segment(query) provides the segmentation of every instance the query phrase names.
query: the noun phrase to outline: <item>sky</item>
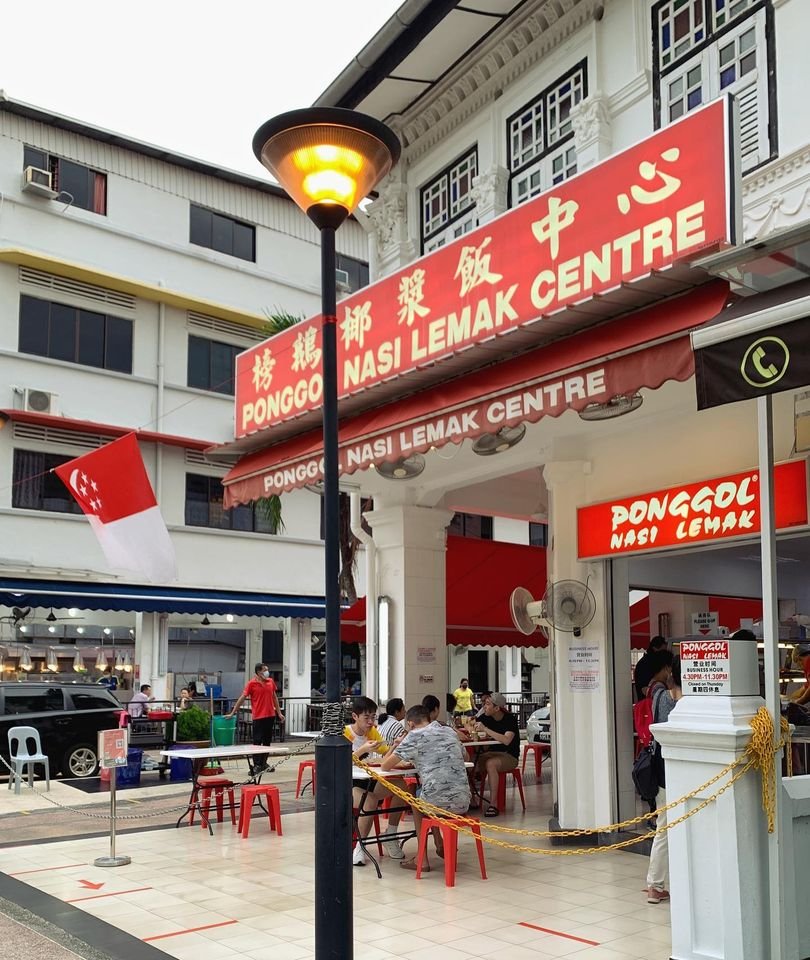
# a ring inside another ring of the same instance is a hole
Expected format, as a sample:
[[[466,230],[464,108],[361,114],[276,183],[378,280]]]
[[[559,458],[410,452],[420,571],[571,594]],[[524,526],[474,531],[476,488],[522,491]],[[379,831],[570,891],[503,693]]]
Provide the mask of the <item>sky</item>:
[[[402,0],[144,0],[133,4],[96,0],[39,0],[36,6],[12,1],[2,5],[3,50],[0,59],[0,90],[15,99],[187,155],[259,177],[267,176],[250,150],[254,130],[277,113],[310,105],[400,6]]]

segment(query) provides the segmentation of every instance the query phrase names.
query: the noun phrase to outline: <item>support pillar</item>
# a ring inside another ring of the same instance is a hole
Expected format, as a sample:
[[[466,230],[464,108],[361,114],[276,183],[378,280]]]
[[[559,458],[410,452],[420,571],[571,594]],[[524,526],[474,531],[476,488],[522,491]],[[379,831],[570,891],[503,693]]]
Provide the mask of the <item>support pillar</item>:
[[[388,697],[401,696],[409,706],[420,702],[427,693],[436,695],[444,707],[448,684],[446,642],[446,530],[453,514],[445,510],[407,505],[395,505],[373,510],[364,516],[371,526],[378,551],[377,566],[380,585],[379,595],[391,597],[389,640],[389,670]]]
[[[668,832],[673,960],[761,960],[769,955],[767,828],[761,802],[761,781],[758,774],[750,771],[706,808]],[[666,766],[666,791],[668,801],[688,795],[744,752],[751,737],[750,720],[765,702],[758,696],[684,696],[666,722],[653,727],[655,738],[661,743]],[[671,820],[719,789],[720,783],[696,795],[667,815]]]
[[[473,178],[472,195],[475,201],[477,218],[480,225],[490,221],[506,211],[508,207],[509,172],[504,166],[494,165],[486,171]]]
[[[285,640],[284,678],[286,684],[282,695],[291,699],[295,707],[286,711],[286,724],[287,732],[297,732],[305,729],[306,713],[303,704],[309,701],[311,694],[312,624],[309,618],[292,618],[286,621]]]
[[[545,464],[544,480],[549,492],[549,515],[553,544],[548,553],[548,581],[575,580],[588,584],[596,599],[596,615],[577,638],[570,632],[550,630],[551,699],[553,744],[552,754],[556,813],[550,824],[551,829],[588,829],[613,822],[616,814],[614,696],[609,603],[606,594],[606,563],[580,563],[577,559],[576,508],[589,500],[587,486],[591,463],[580,459]],[[571,668],[584,663],[594,675],[589,682],[578,669]]]

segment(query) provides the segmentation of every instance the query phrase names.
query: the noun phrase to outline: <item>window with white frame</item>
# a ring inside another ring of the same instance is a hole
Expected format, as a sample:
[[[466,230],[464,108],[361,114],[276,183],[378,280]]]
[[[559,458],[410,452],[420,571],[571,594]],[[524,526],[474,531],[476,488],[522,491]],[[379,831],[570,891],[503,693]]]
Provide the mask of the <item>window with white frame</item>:
[[[421,189],[422,229],[422,252],[428,252],[447,243],[474,228],[476,221],[472,191],[473,180],[477,175],[477,149],[473,148]]]
[[[515,206],[528,200],[577,173],[576,149],[572,142],[574,135],[571,114],[572,108],[587,96],[587,61],[583,60],[507,120],[511,205]]]
[[[655,47],[658,122],[664,127],[690,111],[725,94],[735,94],[740,114],[740,151],[742,170],[746,172],[772,156],[772,120],[769,108],[769,48],[766,37],[770,6],[769,0],[666,0],[653,8],[653,39]]]

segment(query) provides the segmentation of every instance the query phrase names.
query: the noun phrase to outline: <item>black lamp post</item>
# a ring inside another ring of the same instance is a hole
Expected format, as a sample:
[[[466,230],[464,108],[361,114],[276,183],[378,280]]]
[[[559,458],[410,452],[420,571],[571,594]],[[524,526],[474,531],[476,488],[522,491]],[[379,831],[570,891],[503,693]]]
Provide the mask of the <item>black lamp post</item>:
[[[316,745],[315,886],[315,960],[351,960],[353,952],[351,746],[342,734],[340,675],[339,508],[335,240],[336,230],[400,158],[400,143],[389,127],[370,117],[339,108],[311,108],[283,114],[262,124],[253,139],[253,152],[321,232],[325,587],[326,621],[326,704],[323,733]]]

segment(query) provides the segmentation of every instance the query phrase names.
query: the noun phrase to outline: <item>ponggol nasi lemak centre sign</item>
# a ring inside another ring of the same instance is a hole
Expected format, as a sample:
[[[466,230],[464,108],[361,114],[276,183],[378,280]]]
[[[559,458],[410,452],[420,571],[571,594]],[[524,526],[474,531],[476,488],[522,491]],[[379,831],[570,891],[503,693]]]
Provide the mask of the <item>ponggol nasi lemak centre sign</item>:
[[[616,556],[653,550],[698,545],[714,541],[756,535],[761,525],[758,470],[747,472],[586,506],[577,510],[578,554],[580,559]],[[808,500],[807,465],[805,460],[796,460],[776,465],[774,473],[775,521],[778,530],[808,525]]]
[[[348,397],[392,377],[436,363],[494,337],[535,324],[562,308],[582,301],[731,240],[727,103],[725,98],[691,114],[639,144],[582,173],[341,302],[337,308],[338,396]],[[235,437],[242,437],[298,416],[322,405],[321,317],[310,318],[237,356]]]

